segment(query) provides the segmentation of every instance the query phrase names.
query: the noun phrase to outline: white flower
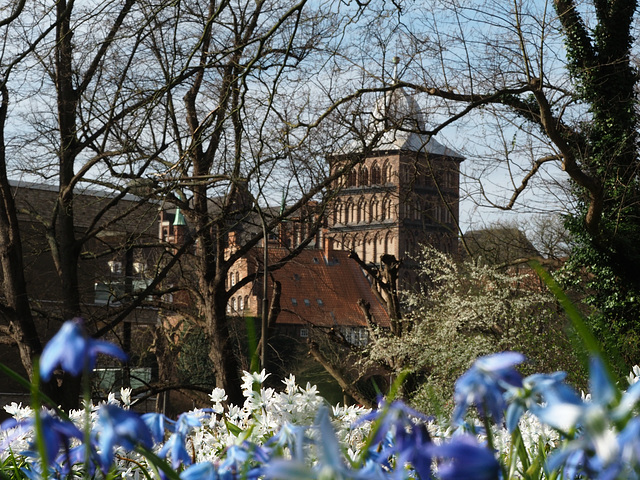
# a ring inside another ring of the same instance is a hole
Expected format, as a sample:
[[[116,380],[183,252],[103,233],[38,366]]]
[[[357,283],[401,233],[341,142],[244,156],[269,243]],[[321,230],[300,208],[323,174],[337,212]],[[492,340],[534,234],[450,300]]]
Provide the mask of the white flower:
[[[242,389],[246,397],[247,396],[247,392],[251,392],[255,383],[261,386],[264,381],[270,374],[264,369],[259,373],[252,373],[244,371],[242,377],[243,382],[242,385]]]
[[[217,404],[227,400],[228,396],[226,394],[224,389],[217,387],[215,387],[209,396],[210,398],[212,403]]]
[[[29,406],[23,407],[21,403],[12,402],[11,405],[5,405],[4,410],[16,420],[21,421],[31,417],[33,410]]]
[[[640,380],[640,366],[636,365],[634,365],[631,372],[630,373],[627,378],[629,385],[633,385],[634,384]]]
[[[125,408],[129,408],[131,404],[131,397],[132,389],[130,388],[124,388],[124,387],[120,389],[121,398],[121,402]]]

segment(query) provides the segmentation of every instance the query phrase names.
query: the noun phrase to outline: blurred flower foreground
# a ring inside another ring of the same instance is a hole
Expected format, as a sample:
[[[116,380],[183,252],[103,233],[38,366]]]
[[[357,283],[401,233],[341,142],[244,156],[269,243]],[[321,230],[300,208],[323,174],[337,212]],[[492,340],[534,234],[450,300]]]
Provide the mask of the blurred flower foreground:
[[[329,406],[313,386],[300,387],[292,376],[285,380],[281,391],[262,387],[266,372],[243,374],[244,405],[227,405],[224,391],[215,388],[211,394],[211,408],[189,411],[172,420],[157,412],[140,415],[130,410],[130,390],[122,389],[119,399],[112,393],[107,402],[69,413],[41,408],[34,409],[13,403],[3,408],[13,417],[2,424],[0,434],[0,478],[108,478],[205,480],[210,479],[507,479],[640,478],[640,423],[636,406],[640,397],[639,369],[633,369],[626,392],[614,384],[603,361],[597,357],[591,359],[589,394],[578,394],[564,382],[564,373],[540,374],[522,378],[515,367],[526,359],[516,352],[505,352],[480,358],[456,383],[454,398],[456,406],[451,420],[435,420],[397,401],[381,400],[376,411],[354,406]],[[54,369],[61,368],[74,375],[91,369],[98,353],[121,358],[125,356],[117,347],[88,338],[79,319],[67,322],[42,353],[39,375],[49,379]]]

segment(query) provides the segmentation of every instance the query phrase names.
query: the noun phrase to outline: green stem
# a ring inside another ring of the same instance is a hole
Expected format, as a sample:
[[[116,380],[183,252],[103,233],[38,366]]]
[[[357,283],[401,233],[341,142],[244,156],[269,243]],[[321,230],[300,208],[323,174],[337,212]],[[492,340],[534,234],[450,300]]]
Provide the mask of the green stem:
[[[41,461],[42,477],[43,480],[48,480],[48,459],[44,436],[41,413],[41,405],[39,383],[40,385],[39,364],[39,359],[35,359],[33,369],[33,380],[31,384],[31,389],[32,407],[34,415],[36,439],[37,446]]]
[[[88,360],[86,358],[82,378],[84,413],[84,427],[83,431],[84,435],[84,443],[86,451],[85,454],[85,475],[89,478],[91,455],[91,390],[90,375],[91,373],[89,367]]]

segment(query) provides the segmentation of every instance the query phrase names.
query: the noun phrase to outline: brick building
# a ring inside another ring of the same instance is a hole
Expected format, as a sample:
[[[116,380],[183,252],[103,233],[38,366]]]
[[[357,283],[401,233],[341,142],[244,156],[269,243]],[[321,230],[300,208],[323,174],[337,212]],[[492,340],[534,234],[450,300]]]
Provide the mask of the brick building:
[[[75,193],[73,205],[76,238],[82,243],[78,271],[81,315],[85,318],[89,330],[93,332],[105,325],[117,315],[132,293],[143,290],[149,282],[158,255],[150,245],[157,245],[158,205],[129,195],[119,198],[114,194],[94,190]],[[59,193],[57,187],[23,182],[12,182],[23,248],[26,284],[34,319],[41,339],[49,339],[66,319],[61,299],[61,286],[51,250],[56,227],[56,204]],[[137,359],[142,358],[152,341],[153,331],[158,319],[158,309],[150,306],[134,309],[113,331],[109,338],[119,343]],[[16,346],[3,345],[0,351],[0,362],[25,375]],[[22,392],[22,388],[0,378],[0,402],[18,398],[14,394]],[[152,373],[147,361],[146,365],[130,371],[133,387],[138,376],[140,381],[151,379]],[[122,366],[102,369],[106,378],[122,377]],[[136,341],[130,340],[133,330]]]
[[[425,131],[425,120],[415,100],[402,89],[396,89],[378,100],[373,110],[369,137],[374,144],[370,151],[360,163],[346,175],[339,179],[338,195],[334,202],[328,222],[328,236],[334,240],[336,249],[353,250],[367,263],[378,264],[381,255],[388,254],[405,259],[416,254],[420,244],[430,244],[445,252],[456,253],[458,247],[459,186],[461,155],[437,142],[435,138],[419,133]],[[343,152],[328,159],[334,172],[361,152],[352,144]],[[405,269],[404,276],[411,273]]]

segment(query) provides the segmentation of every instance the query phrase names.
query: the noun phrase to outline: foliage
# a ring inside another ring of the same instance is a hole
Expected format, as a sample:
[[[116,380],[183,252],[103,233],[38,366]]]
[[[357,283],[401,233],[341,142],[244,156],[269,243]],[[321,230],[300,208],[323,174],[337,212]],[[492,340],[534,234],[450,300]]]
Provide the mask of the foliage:
[[[475,358],[497,351],[508,350],[522,351],[529,358],[525,370],[530,371],[565,369],[572,373],[571,381],[581,383],[580,366],[565,332],[565,319],[558,314],[556,301],[539,282],[537,274],[525,267],[519,271],[484,264],[470,260],[457,262],[450,256],[426,245],[418,261],[417,271],[422,288],[404,292],[406,314],[403,320],[407,326],[400,337],[379,333],[367,350],[371,361],[391,357],[397,372],[408,369],[422,379],[421,384],[413,396],[413,401],[422,408],[432,409],[449,399],[453,390],[453,381],[469,367]]]
[[[590,303],[599,310],[592,320],[595,327],[604,338],[613,336],[609,343],[621,351],[630,364],[639,360],[635,341],[640,335],[640,327],[636,319],[640,318],[640,284],[637,273],[640,263],[640,180],[638,176],[638,126],[637,93],[638,71],[631,58],[633,17],[638,3],[634,0],[614,1],[610,9],[596,8],[597,23],[593,29],[588,30],[578,14],[569,10],[571,2],[557,2],[557,9],[562,22],[567,50],[568,67],[576,90],[576,99],[588,107],[592,119],[577,130],[581,143],[571,143],[572,148],[581,152],[579,156],[583,169],[598,180],[600,208],[595,228],[589,226],[589,216],[593,214],[589,192],[581,185],[575,184],[575,194],[579,200],[579,209],[566,222],[576,240],[571,266],[578,271],[585,269],[589,277],[586,287]]]

